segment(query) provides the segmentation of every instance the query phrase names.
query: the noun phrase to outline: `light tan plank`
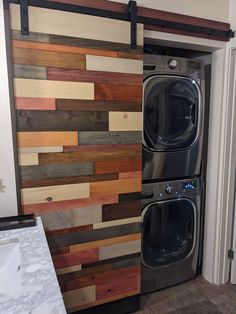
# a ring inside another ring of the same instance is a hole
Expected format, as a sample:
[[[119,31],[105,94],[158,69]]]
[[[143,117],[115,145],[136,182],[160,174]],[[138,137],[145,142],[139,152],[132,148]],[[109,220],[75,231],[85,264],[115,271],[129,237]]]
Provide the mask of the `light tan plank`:
[[[42,213],[41,216],[43,223],[44,227],[49,230],[63,229],[70,228],[78,226],[88,225],[96,223],[100,223],[102,220],[102,207],[100,206],[94,206],[90,207],[87,207],[70,209],[66,210],[52,212],[46,213]]]
[[[63,132],[57,131],[59,132],[19,132],[17,133],[18,143],[19,147],[40,147],[40,146],[44,147],[48,145],[49,146],[54,146],[56,147],[64,145],[77,145],[78,141],[78,132]]]
[[[32,7],[29,7],[30,32],[35,32],[68,36],[115,42],[130,44],[130,22],[92,16],[81,14],[55,10]],[[16,30],[21,30],[20,15],[20,6],[18,5],[10,4],[10,11],[11,29]],[[143,45],[143,24],[137,24],[137,45]]]
[[[103,260],[116,257],[132,254],[141,252],[141,241],[139,240],[135,240],[137,241],[132,241],[124,243],[111,245],[111,246],[104,247],[100,247],[99,250],[99,260]]]
[[[109,227],[120,225],[122,225],[132,223],[141,222],[141,217],[131,217],[133,218],[122,219],[110,221],[104,222],[93,224],[93,229],[97,229]]]
[[[122,73],[139,74],[143,74],[143,61],[139,60],[134,60],[117,58],[107,57],[98,56],[90,55],[86,55],[86,69],[89,70],[102,71],[115,72]]]
[[[32,188],[22,189],[21,192],[22,198],[22,202],[24,205],[28,204],[43,203],[47,203],[49,202],[48,197],[52,201],[58,201],[76,199],[85,198],[89,197],[89,183],[83,183],[79,184],[75,184],[55,186],[42,187],[36,188]]]
[[[113,245],[122,243],[129,242],[137,240],[140,240],[141,236],[140,232],[136,234],[132,234],[130,235],[113,238],[95,241],[90,242],[81,244],[71,245],[70,248],[70,252],[76,252],[88,249],[91,249],[99,247],[99,248]]]
[[[81,270],[82,266],[81,268],[81,265],[75,265],[77,266],[73,266],[65,268],[60,269],[56,269],[56,274],[59,275],[60,275],[73,272]]]
[[[14,78],[15,97],[28,97],[51,98],[60,98],[79,99],[83,99],[94,100],[94,84],[92,83],[68,82],[60,81],[40,80],[28,79]]]
[[[19,149],[20,153],[44,153],[59,152],[63,152],[63,146],[48,146],[44,147],[22,147]]]
[[[142,113],[140,112],[109,112],[109,131],[138,131],[142,130]]]
[[[69,291],[63,293],[63,296],[66,308],[68,309],[81,305],[93,302],[97,301],[96,300],[96,286],[95,285],[91,286]]]
[[[19,156],[19,165],[21,166],[38,165],[38,153],[20,153]]]

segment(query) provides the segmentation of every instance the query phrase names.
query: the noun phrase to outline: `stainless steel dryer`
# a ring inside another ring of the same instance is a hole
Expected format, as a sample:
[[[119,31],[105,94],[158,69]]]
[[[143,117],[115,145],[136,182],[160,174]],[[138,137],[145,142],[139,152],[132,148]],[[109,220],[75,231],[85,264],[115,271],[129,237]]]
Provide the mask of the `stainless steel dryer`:
[[[162,180],[187,177],[192,177],[200,174],[200,169],[202,150],[204,99],[204,63],[198,60],[155,55],[144,55],[143,109],[143,181],[152,180]]]
[[[142,189],[142,202],[143,206],[142,215],[142,254],[141,277],[141,291],[144,293],[157,290],[183,282],[196,276],[199,247],[200,213],[200,184],[198,178],[175,181],[161,182],[143,184]]]

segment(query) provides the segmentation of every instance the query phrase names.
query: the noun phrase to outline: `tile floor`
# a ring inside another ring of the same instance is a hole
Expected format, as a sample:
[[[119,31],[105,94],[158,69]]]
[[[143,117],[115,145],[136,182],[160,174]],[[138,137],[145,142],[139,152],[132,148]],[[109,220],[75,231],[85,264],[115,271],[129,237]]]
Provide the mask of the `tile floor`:
[[[135,313],[138,314],[175,314],[173,313],[180,314],[229,314],[233,313],[236,314],[236,287],[227,284],[220,286],[211,285],[200,276],[192,280],[187,282],[164,290],[144,295],[141,299],[141,310]]]

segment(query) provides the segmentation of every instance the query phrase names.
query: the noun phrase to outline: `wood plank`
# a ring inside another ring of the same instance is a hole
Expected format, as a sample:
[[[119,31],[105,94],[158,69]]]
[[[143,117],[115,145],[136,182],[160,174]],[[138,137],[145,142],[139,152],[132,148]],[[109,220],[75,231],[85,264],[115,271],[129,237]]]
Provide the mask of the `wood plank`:
[[[102,222],[102,209],[100,204],[96,206],[87,207],[81,208],[77,208],[66,210],[57,211],[46,213],[41,213],[41,216],[44,227],[48,230],[66,229],[86,225],[90,225],[96,223]]]
[[[69,253],[69,248],[68,246],[66,247],[60,247],[51,249],[50,252],[52,256],[65,254],[68,253]]]
[[[118,201],[118,195],[107,195],[105,196],[92,197],[81,199],[75,199],[64,201],[54,201],[46,203],[39,203],[35,204],[25,205],[22,206],[22,210],[24,214],[35,213],[42,213],[61,210],[77,208],[92,206],[94,205],[107,204],[117,203]]]
[[[131,201],[136,200],[140,200],[142,199],[141,194],[141,192],[136,192],[138,193],[129,193],[119,194],[119,202]]]
[[[98,71],[104,71],[113,72],[134,74],[138,74],[142,75],[143,73],[143,61],[141,60],[135,60],[119,58],[104,57],[100,56],[90,55],[86,55],[86,68],[87,70]]]
[[[61,255],[57,255],[52,257],[55,269],[59,269],[74,266],[82,264],[85,264],[98,261],[99,259],[99,252],[98,248],[95,248],[91,249],[87,249],[82,251],[70,253],[63,254]]]
[[[108,131],[108,112],[84,111],[83,112],[77,111],[58,111],[46,110],[42,111],[32,110],[17,110],[17,123],[19,131],[71,131],[75,130],[84,131]]]
[[[131,235],[114,238],[110,239],[106,239],[98,241],[94,241],[84,244],[79,244],[70,246],[69,249],[70,252],[77,252],[82,250],[96,248],[109,247],[115,244],[119,244],[129,242],[129,243],[134,241],[136,240],[140,240],[141,236],[140,232],[136,234],[133,234]]]
[[[111,43],[106,43],[111,46],[109,49],[104,48],[100,41],[97,41],[97,45],[93,46],[89,49],[88,45],[83,46],[83,42],[87,40],[82,40],[77,38],[76,37],[74,41],[76,46],[63,44],[63,36],[57,36],[62,38],[61,39],[58,44],[52,44],[32,41],[16,40],[12,40],[12,44],[13,48],[22,48],[38,50],[47,51],[61,52],[68,53],[85,54],[101,56],[114,57],[142,60],[143,56],[141,52],[137,52],[126,47],[125,48],[120,45],[115,49],[111,45]],[[82,45],[77,45],[82,41]],[[70,39],[71,42],[71,36]],[[53,35],[48,35],[51,36]]]
[[[107,221],[111,221],[128,218],[140,216],[141,214],[142,205],[141,204],[141,200],[136,200],[134,201],[128,201],[120,203],[103,205],[102,210],[102,220],[103,222]]]
[[[29,147],[48,146],[54,146],[73,145],[77,145],[78,141],[78,133],[76,132],[71,132],[67,131],[69,132],[18,132],[17,135],[18,143],[19,147]]]
[[[142,162],[140,158],[138,159],[132,159],[116,161],[99,161],[95,162],[95,174],[116,173],[122,172],[141,171],[141,164]],[[123,193],[128,193],[128,191],[127,191]]]
[[[63,163],[63,164],[79,162],[86,162],[110,160],[120,160],[128,158],[132,158],[136,159],[141,158],[141,149],[139,145],[135,145],[131,148],[116,148],[104,149],[102,146],[100,150],[89,149],[89,146],[87,151],[82,149],[77,152],[49,153],[43,153],[39,155],[39,165],[54,163],[59,164]]]
[[[69,110],[76,111],[74,110],[85,111],[124,111],[135,112],[140,111],[142,110],[141,106],[141,102],[137,103],[126,102],[106,101],[85,100],[65,99],[57,99],[56,102],[56,109],[59,110]]]
[[[143,81],[143,75],[136,74],[116,73],[112,72],[112,69],[110,72],[101,70],[99,71],[72,69],[59,67],[57,68],[53,67],[49,67],[47,70],[48,79],[51,80],[67,81],[82,82],[88,82],[100,84],[128,85],[134,85],[141,86]]]
[[[58,201],[76,199],[89,197],[90,193],[90,190],[89,183],[82,183],[78,184],[73,184],[56,186],[44,187],[21,189],[22,204],[25,205],[29,204],[46,203],[52,201]]]
[[[89,286],[91,287],[87,287],[66,292],[63,293],[63,299],[65,303],[66,308],[69,309],[79,305],[85,305],[88,303],[95,302],[96,300],[96,287],[94,286]]]
[[[134,240],[136,241],[131,241],[124,243],[119,243],[113,244],[109,246],[103,247],[99,247],[99,260],[104,260],[116,257],[123,256],[127,255],[141,252],[141,241],[139,240]]]
[[[122,57],[141,60],[143,59],[143,47],[141,46],[137,46],[136,49],[131,48],[130,43],[128,44],[113,42],[108,41],[96,40],[89,38],[82,38],[70,36],[66,36],[51,34],[49,34],[49,40],[51,44],[59,44],[63,46],[73,46],[81,48],[87,48],[93,50],[102,50],[107,52],[114,51],[118,53],[118,57]]]
[[[49,34],[45,34],[37,32],[33,32],[31,31],[30,30],[29,35],[23,35],[21,34],[21,30],[11,30],[11,38],[15,40],[28,41],[49,43],[49,39],[50,35]]]
[[[76,68],[81,69],[85,69],[86,64],[85,61],[85,55],[70,53],[59,52],[51,51],[45,51],[33,49],[13,48],[13,62],[17,64],[29,65],[33,66],[54,67]]]
[[[13,74],[15,78],[23,78],[40,79],[47,79],[47,71],[46,67],[37,66],[21,64],[14,64],[13,67]]]
[[[82,145],[68,146],[64,146],[63,149],[64,152],[95,152],[99,150],[106,151],[126,150],[134,150],[138,151],[140,149],[141,151],[142,147],[141,144],[109,144],[105,145]]]
[[[136,192],[141,191],[141,180],[136,178],[132,179],[124,179],[111,181],[97,182],[93,182],[89,183],[90,187],[90,195],[93,196],[103,195],[116,194],[128,192]]]
[[[66,234],[71,233],[77,231],[88,231],[93,229],[93,225],[82,225],[84,226],[79,226],[68,228],[59,229],[51,230],[45,230],[46,236],[47,238],[58,235]]]
[[[38,154],[36,153],[19,153],[19,165],[21,166],[38,165]]]
[[[142,172],[141,171],[138,171],[134,172],[125,172],[119,173],[119,179],[132,178],[140,178],[141,180],[142,176]]]
[[[141,101],[142,97],[142,86],[122,85],[117,86],[114,89],[114,85],[110,84],[95,84],[95,100],[102,100],[123,101],[132,102],[136,103]]]
[[[46,147],[40,146],[42,147],[20,147],[19,150],[21,153],[41,153],[58,152],[63,152],[63,146],[44,146]]]
[[[62,235],[51,237],[48,240],[49,245],[51,248],[56,247],[65,246],[83,243],[88,243],[88,242],[101,240],[109,238],[113,238],[132,234],[141,232],[140,231],[141,227],[140,223],[130,223],[132,224],[128,224],[116,226],[100,229],[93,230],[86,232],[80,231],[82,232],[75,232],[63,235]]]
[[[120,132],[79,132],[79,144],[82,145],[104,144],[130,144],[141,143],[142,141],[142,133],[139,131],[131,131],[133,132],[127,131],[122,131]]]
[[[75,176],[56,178],[35,179],[34,179],[21,182],[21,187],[24,188],[38,187],[56,185],[70,184],[91,182],[104,181],[112,180],[116,180],[119,178],[118,174],[103,174],[105,175],[89,176]],[[63,169],[65,168],[63,165]]]
[[[109,112],[109,131],[141,131],[142,129],[142,113],[136,112]]]
[[[78,265],[74,266],[64,268],[58,269],[56,271],[57,276],[68,273],[76,271],[81,270],[81,265]]]
[[[18,110],[55,110],[56,108],[55,99],[51,98],[41,98],[23,97],[15,97],[15,108]]]
[[[93,39],[114,42],[130,44],[130,22],[116,20],[100,17],[91,16],[87,15],[62,11],[34,7],[30,7],[29,12],[29,18],[31,26],[31,31],[49,34],[53,34]],[[14,30],[21,30],[20,15],[20,10],[19,5],[10,4],[10,16],[11,28]],[[143,45],[143,25],[139,24],[137,26],[137,45]]]
[[[141,223],[141,217],[139,212],[139,216],[130,218],[122,219],[113,220],[99,223],[93,224],[93,229],[97,229],[109,227],[125,224],[133,223],[137,222]]]
[[[82,99],[94,99],[94,85],[91,83],[68,82],[44,80],[27,79],[16,78],[14,81],[15,97],[23,97],[56,98],[61,98]]]

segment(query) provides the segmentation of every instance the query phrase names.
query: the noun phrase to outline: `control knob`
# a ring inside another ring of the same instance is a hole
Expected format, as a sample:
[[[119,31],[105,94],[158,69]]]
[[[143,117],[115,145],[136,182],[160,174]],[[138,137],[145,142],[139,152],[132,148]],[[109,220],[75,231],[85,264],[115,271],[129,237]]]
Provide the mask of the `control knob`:
[[[166,185],[165,190],[165,191],[167,194],[171,194],[173,190],[173,187],[170,185]]]

